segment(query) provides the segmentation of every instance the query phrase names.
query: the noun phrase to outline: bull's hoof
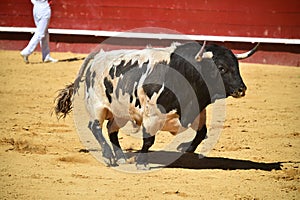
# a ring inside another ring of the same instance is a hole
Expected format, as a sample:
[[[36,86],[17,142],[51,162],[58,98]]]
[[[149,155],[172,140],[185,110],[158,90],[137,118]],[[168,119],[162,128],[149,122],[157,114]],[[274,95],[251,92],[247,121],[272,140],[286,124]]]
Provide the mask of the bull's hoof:
[[[104,162],[106,165],[107,166],[116,166],[115,158],[109,145],[107,144],[105,144],[102,149],[102,154]]]
[[[119,165],[126,164],[126,159],[124,158],[120,158],[118,159],[117,159],[116,163]]]
[[[136,166],[138,170],[149,170],[150,168],[148,162],[148,154],[146,153],[139,153],[139,154],[136,159]]]
[[[143,163],[145,164],[136,164],[137,171],[138,170],[150,170],[150,167],[148,163]]]
[[[183,153],[193,153],[195,150],[196,149],[192,146],[191,145],[192,142],[187,142],[185,143],[181,143],[177,148],[177,150]]]
[[[206,156],[203,154],[199,154],[198,158],[199,156],[199,159],[204,159]]]
[[[103,160],[106,166],[109,167],[117,166],[114,160],[115,159],[103,157]]]
[[[115,151],[116,158],[116,162],[118,165],[122,164],[126,164],[126,158],[122,150],[121,149],[117,149],[119,150]]]

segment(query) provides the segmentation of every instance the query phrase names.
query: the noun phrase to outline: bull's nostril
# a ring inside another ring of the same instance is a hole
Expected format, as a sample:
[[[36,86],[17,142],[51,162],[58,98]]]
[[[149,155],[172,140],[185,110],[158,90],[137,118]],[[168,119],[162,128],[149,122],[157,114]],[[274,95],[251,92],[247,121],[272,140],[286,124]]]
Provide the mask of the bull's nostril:
[[[248,89],[247,88],[245,85],[241,85],[239,89],[238,88],[238,92],[244,92]]]

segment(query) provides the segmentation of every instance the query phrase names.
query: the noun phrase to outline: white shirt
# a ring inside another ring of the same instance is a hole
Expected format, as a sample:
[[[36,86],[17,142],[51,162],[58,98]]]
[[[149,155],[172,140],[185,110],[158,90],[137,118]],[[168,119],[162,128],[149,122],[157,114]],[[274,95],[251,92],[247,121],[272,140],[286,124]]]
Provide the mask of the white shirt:
[[[33,4],[35,9],[42,11],[43,10],[50,9],[50,4],[49,6],[48,0],[31,0],[31,1]]]
[[[43,4],[47,3],[48,5],[48,0],[31,0],[32,4],[35,4],[33,5],[38,4]]]

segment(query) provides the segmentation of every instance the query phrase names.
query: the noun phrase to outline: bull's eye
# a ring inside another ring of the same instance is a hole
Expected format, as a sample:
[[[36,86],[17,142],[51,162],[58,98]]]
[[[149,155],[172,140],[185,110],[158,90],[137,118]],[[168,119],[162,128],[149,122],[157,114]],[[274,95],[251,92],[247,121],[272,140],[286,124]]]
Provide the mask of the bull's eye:
[[[219,66],[218,68],[221,73],[225,73],[226,71],[226,70],[223,66]]]

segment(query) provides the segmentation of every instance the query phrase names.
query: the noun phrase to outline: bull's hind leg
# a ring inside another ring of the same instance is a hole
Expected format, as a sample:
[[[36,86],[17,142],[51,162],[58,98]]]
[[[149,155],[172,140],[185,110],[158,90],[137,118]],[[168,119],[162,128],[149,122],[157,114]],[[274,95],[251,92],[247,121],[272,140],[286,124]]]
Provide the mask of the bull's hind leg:
[[[119,126],[118,125],[114,119],[110,119],[107,124],[107,127],[109,135],[110,142],[112,143],[113,148],[115,155],[117,165],[118,164],[125,164],[126,162],[126,158],[123,152],[119,142],[118,135]],[[118,124],[122,126],[123,126],[123,122],[122,124]]]
[[[101,126],[100,125],[99,120],[96,120],[92,121],[94,122],[90,121],[88,126],[97,140],[101,147],[102,153],[103,158],[105,163],[109,166],[115,166],[115,159],[111,149],[109,145],[103,135]]]
[[[115,155],[117,165],[118,164],[125,164],[126,162],[126,158],[123,152],[119,142],[118,135],[118,131],[111,133],[109,135],[110,140],[112,144]]]
[[[146,133],[146,131],[144,127],[143,130],[143,145],[141,150],[136,160],[136,166],[138,170],[149,170],[150,168],[148,162],[148,152],[149,148],[153,145],[155,140],[155,136],[151,136],[150,134]]]

